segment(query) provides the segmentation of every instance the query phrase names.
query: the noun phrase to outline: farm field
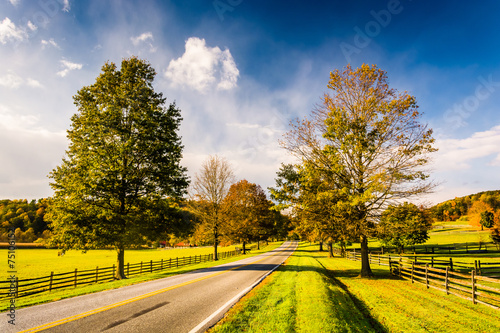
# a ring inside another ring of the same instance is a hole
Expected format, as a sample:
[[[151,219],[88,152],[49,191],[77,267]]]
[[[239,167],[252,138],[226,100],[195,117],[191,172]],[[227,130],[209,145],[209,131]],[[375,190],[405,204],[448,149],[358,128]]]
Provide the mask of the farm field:
[[[19,278],[32,278],[49,275],[51,272],[58,273],[73,271],[76,267],[78,270],[93,269],[97,266],[102,267],[109,267],[116,263],[117,255],[115,250],[90,250],[85,253],[75,250],[66,251],[65,256],[58,256],[59,249],[21,249],[16,249],[16,267]],[[213,247],[194,247],[190,248],[158,249],[125,250],[125,263],[138,263],[142,261],[159,260],[187,256],[204,255],[213,253]],[[7,280],[7,261],[4,262],[5,268],[0,271],[0,280]],[[235,246],[219,247],[218,252],[233,251],[236,247]],[[0,256],[6,258],[8,249],[0,249]]]
[[[230,257],[222,260],[206,262],[178,268],[164,270],[157,272],[140,274],[127,279],[94,284],[76,288],[70,288],[23,297],[16,300],[16,307],[20,308],[33,305],[96,292],[111,289],[113,289],[129,285],[161,278],[173,275],[180,274],[195,270],[235,261],[247,257],[252,256],[275,249],[283,243],[281,242],[269,242],[269,245],[261,244],[261,249],[257,250],[253,249],[249,254]],[[189,256],[201,254],[195,251],[203,248],[187,248],[175,250],[175,256]],[[0,312],[5,310],[9,300],[5,299],[0,302]],[[234,251],[234,245],[229,247],[219,248],[225,251]],[[151,257],[142,257],[137,254],[138,261],[152,259]],[[149,252],[154,252],[157,250],[136,250],[139,252],[144,252],[145,256]],[[170,253],[169,250],[162,251],[158,250],[157,252],[162,252]],[[162,259],[160,256],[154,260]],[[56,258],[60,258],[55,252]],[[93,255],[99,255],[98,252]],[[90,250],[87,254],[91,254]],[[208,248],[209,250],[214,248]]]
[[[489,332],[500,331],[500,311],[471,303],[456,297],[447,296],[440,292],[427,289],[423,286],[390,275],[387,267],[371,266],[376,276],[372,279],[358,278],[360,263],[337,257],[328,259],[326,252],[317,252],[318,246],[302,244],[294,255],[274,274],[265,280],[263,284],[250,293],[234,308],[227,314],[223,321],[213,328],[210,332],[232,332],[245,330],[247,332],[269,332],[285,326],[289,332],[430,332]]]

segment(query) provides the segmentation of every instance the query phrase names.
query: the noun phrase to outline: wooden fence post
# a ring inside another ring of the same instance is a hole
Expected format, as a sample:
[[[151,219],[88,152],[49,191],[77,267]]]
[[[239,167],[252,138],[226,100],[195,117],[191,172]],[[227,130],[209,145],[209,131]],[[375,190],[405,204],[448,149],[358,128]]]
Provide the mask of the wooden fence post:
[[[153,270],[153,262],[154,261],[150,260],[150,271],[152,274]]]
[[[20,297],[18,296],[19,288],[19,284],[18,280],[19,280],[17,276],[16,275],[15,286],[16,284],[15,291],[15,298],[16,298]]]
[[[54,272],[51,272],[49,284],[49,292],[51,291],[52,287],[53,280],[53,276]]]
[[[412,285],[414,282],[414,268],[415,262],[412,262],[411,278]]]
[[[76,289],[77,285],[77,268],[75,268],[74,279],[74,286]]]
[[[445,287],[446,293],[448,296],[449,292],[448,280],[449,276],[449,267],[446,267],[445,282]]]
[[[468,253],[468,244],[466,241],[466,253]]]
[[[478,274],[481,275],[482,275],[482,271],[481,264],[480,260],[478,260],[478,270],[479,268]]]
[[[453,261],[451,257],[450,260],[450,270],[453,271]]]
[[[474,263],[474,271],[477,272],[478,271],[477,260],[475,260]]]
[[[129,261],[127,264],[127,276],[129,276]]]
[[[429,289],[429,285],[428,272],[428,264],[426,264],[425,274],[426,282],[426,288]]]
[[[402,269],[403,267],[402,258],[400,255],[399,266],[399,277],[403,276],[402,275]]]
[[[140,272],[142,275],[143,269],[143,261],[141,261],[140,268]]]
[[[116,268],[115,264],[113,264],[112,269],[112,278],[111,279],[113,280],[115,276],[115,268]]]
[[[476,298],[475,291],[475,272],[473,271],[471,271],[472,290],[472,300],[475,305],[476,303],[475,296]]]
[[[431,266],[433,269],[434,265],[434,257],[431,257]]]
[[[163,259],[161,259],[161,269],[159,270],[163,270]]]
[[[180,258],[176,257],[176,268],[180,267],[179,266],[179,259]]]
[[[97,284],[98,280],[98,266],[96,266],[96,281],[95,281]]]

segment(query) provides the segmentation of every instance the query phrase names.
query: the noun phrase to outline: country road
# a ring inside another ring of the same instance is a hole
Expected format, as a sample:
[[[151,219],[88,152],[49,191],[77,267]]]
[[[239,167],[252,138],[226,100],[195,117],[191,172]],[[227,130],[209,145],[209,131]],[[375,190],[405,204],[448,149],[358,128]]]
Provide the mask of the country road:
[[[246,293],[291,255],[297,246],[297,242],[287,242],[278,248],[269,252],[234,262],[170,277],[121,288],[30,307],[16,311],[16,326],[10,325],[6,313],[1,313],[0,332],[102,332],[203,332],[223,317],[224,313]]]

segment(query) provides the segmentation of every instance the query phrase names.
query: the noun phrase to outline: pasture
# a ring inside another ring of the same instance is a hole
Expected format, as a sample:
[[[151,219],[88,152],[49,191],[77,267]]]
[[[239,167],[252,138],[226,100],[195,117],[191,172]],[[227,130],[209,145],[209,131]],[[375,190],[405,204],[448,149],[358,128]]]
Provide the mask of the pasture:
[[[250,332],[283,331],[279,329],[285,327],[287,332],[473,332],[487,332],[500,331],[500,311],[479,305],[433,290],[428,290],[423,286],[392,276],[387,268],[371,265],[376,277],[371,279],[359,278],[360,263],[338,257],[328,258],[326,252],[317,252],[318,246],[301,243],[300,247],[284,265],[252,292],[242,299],[210,333],[243,331]]]

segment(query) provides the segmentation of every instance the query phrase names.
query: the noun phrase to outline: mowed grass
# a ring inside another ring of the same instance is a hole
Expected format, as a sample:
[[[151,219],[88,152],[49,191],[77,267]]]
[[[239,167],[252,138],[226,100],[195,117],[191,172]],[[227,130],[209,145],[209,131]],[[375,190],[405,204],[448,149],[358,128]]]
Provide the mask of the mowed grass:
[[[315,257],[311,246],[301,245],[298,250],[274,273],[233,307],[221,322],[209,331],[210,333],[221,332],[375,332],[381,329],[355,305],[348,293],[335,283],[321,264]]]
[[[57,273],[72,272],[77,268],[78,270],[95,269],[97,265],[99,268],[110,267],[117,262],[117,252],[114,250],[90,250],[85,253],[75,250],[66,251],[65,256],[58,256],[59,249],[17,249],[15,253],[15,261],[18,279],[33,278],[47,276],[52,272]],[[128,261],[130,264],[143,262],[156,261],[163,259],[201,255],[213,253],[213,247],[193,247],[191,248],[167,249],[155,249],[125,250],[125,265]],[[0,270],[0,280],[3,281],[8,278],[7,267],[8,263],[6,258],[4,264],[4,269]],[[218,252],[234,251],[235,245],[226,247],[219,247]],[[0,252],[0,257],[7,258],[8,250],[3,248]]]
[[[221,260],[208,262],[157,272],[140,274],[123,280],[105,282],[74,288],[68,288],[50,292],[46,292],[16,299],[16,308],[21,308],[29,306],[87,294],[106,290],[119,288],[125,286],[162,278],[170,276],[184,273],[195,270],[214,266],[235,261],[262,253],[270,251],[280,246],[283,242],[270,242],[268,246],[261,244],[261,250],[252,250],[249,254],[236,256]],[[178,249],[177,254],[184,254],[184,256],[192,255],[199,249],[195,248]],[[4,299],[0,301],[0,312],[6,310],[10,301],[9,299]],[[234,245],[226,249],[234,250]],[[143,253],[152,252],[155,250],[147,250]],[[140,253],[145,250],[139,250]]]
[[[360,263],[337,257],[328,259],[326,253],[316,251],[317,247],[301,244],[298,250],[285,264],[252,292],[242,299],[211,332],[380,332],[500,332],[500,311],[433,290],[390,275],[387,268],[372,265],[376,278],[359,278]]]

